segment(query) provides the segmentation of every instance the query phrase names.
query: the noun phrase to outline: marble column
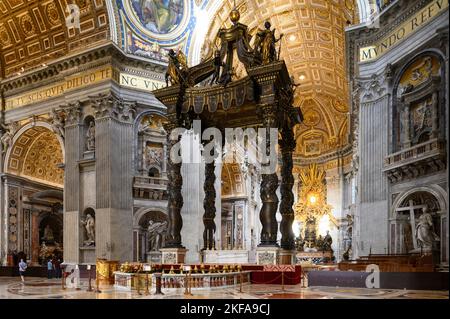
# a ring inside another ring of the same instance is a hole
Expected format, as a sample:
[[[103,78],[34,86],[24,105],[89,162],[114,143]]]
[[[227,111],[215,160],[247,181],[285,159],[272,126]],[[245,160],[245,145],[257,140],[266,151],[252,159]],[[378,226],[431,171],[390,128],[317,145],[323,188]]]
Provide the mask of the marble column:
[[[295,247],[293,230],[292,229],[292,225],[294,221],[294,212],[293,208],[294,200],[293,188],[294,182],[294,177],[292,172],[293,168],[293,162],[292,155],[295,148],[295,141],[292,129],[288,128],[284,128],[281,134],[282,138],[280,142],[282,158],[282,164],[281,175],[282,179],[280,188],[281,196],[280,211],[282,218],[280,226],[280,230],[282,235],[281,242],[281,248],[288,250],[293,250]]]
[[[215,202],[216,198],[215,183],[216,178],[215,173],[215,165],[214,160],[213,162],[205,164],[205,178],[204,187],[205,197],[203,203],[204,210],[203,221],[204,225],[203,240],[203,250],[215,250],[215,239],[216,225],[214,220],[216,215],[216,211]]]
[[[39,241],[39,212],[34,210],[31,214],[31,230],[32,228],[31,235],[31,263],[34,265],[38,265],[39,252],[40,248]]]

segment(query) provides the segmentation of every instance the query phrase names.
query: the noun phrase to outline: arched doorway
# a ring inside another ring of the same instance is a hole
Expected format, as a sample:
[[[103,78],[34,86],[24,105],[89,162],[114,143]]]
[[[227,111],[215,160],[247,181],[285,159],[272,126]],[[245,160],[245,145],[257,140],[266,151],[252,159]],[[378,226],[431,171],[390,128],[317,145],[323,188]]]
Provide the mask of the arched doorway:
[[[160,211],[152,210],[147,210],[136,216],[135,228],[134,245],[137,257],[137,261],[146,262],[157,263],[161,261],[161,254],[159,250],[160,248],[164,247],[165,236],[168,224],[168,218],[166,214]]]
[[[12,140],[11,146],[6,150],[3,169],[4,175],[2,182],[6,193],[8,232],[4,248],[10,254],[24,253],[32,264],[39,264],[43,259],[53,255],[57,257],[62,256],[63,236],[63,195],[64,173],[63,167],[64,163],[64,150],[62,138],[54,133],[49,123],[39,121],[35,122],[31,121],[17,131]]]
[[[406,192],[395,201],[394,206],[393,217],[390,223],[390,249],[391,253],[402,254],[414,253],[425,254],[433,254],[433,264],[438,264],[446,259],[445,253],[446,249],[447,241],[446,223],[445,219],[446,213],[446,203],[437,191],[433,189],[423,188],[418,189]],[[421,226],[426,218],[428,227],[426,231],[431,239],[429,245],[423,243],[421,232]],[[430,214],[425,217],[426,214]]]
[[[242,173],[241,165],[237,163],[223,163],[222,167],[221,178],[222,187],[221,188],[221,205],[222,209],[221,214],[221,245],[220,249],[224,250],[245,249],[245,226],[247,222],[248,215],[246,183],[245,177]]]

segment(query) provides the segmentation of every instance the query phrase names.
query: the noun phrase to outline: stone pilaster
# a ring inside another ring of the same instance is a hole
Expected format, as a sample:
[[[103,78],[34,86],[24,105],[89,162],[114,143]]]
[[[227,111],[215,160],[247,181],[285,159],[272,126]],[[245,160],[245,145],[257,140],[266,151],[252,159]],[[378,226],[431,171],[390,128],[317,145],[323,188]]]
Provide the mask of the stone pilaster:
[[[79,263],[79,250],[80,242],[79,238],[80,228],[80,174],[78,162],[81,156],[82,142],[81,136],[82,128],[81,122],[82,114],[82,108],[80,103],[67,105],[64,109],[66,114],[65,131],[65,161],[64,184],[64,189],[69,191],[64,191],[64,213],[63,217],[64,229],[63,235],[64,247],[64,261],[68,263]]]
[[[103,258],[122,261],[131,260],[132,256],[132,178],[133,174],[132,163],[133,120],[135,115],[135,105],[124,101],[112,94],[108,94],[90,98],[94,107],[95,124],[95,177],[96,191],[95,242],[97,258]]]

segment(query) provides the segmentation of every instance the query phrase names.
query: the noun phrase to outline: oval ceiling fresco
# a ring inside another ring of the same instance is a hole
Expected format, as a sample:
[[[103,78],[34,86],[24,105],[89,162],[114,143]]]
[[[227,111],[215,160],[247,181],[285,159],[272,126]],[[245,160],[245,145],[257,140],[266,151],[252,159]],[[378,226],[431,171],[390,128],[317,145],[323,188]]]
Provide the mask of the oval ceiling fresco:
[[[126,16],[130,21],[130,27],[136,30],[141,37],[165,42],[172,42],[181,36],[185,34],[188,28],[190,19],[192,15],[190,11],[192,4],[190,0],[122,0]]]
[[[156,34],[169,34],[176,30],[182,22],[185,15],[185,10],[187,6],[185,5],[184,0],[129,0],[134,15],[143,27],[144,27],[149,31]]]

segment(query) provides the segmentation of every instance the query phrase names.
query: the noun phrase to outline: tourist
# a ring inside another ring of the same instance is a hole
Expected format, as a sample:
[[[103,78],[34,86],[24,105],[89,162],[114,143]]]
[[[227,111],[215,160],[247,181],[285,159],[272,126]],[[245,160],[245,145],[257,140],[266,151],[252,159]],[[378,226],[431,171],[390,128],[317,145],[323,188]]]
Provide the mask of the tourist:
[[[22,259],[21,258],[19,265],[19,272],[22,282],[26,281],[24,279],[25,272],[27,268],[27,263]]]
[[[51,259],[49,259],[47,265],[48,279],[52,279],[53,277],[53,264]]]
[[[61,263],[60,259],[58,259],[54,262],[55,276],[57,278],[61,278]]]

